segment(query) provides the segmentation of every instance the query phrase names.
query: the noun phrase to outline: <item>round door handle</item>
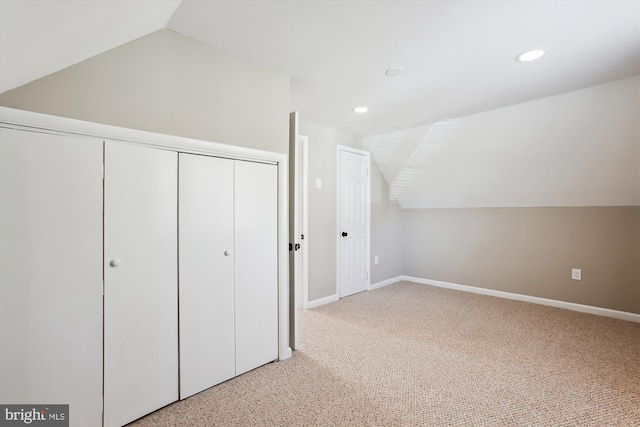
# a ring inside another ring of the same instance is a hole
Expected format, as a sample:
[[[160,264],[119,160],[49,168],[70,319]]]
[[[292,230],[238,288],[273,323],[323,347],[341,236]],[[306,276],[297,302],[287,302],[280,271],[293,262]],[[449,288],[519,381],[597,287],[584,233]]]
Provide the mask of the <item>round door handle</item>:
[[[348,233],[346,232],[342,232],[341,236],[342,235],[344,237],[348,236]]]
[[[114,267],[118,267],[121,263],[121,260],[116,258],[116,259],[111,260],[109,263],[110,266],[116,268]]]
[[[224,253],[225,256],[230,256],[231,254],[232,253],[228,250],[225,250]]]

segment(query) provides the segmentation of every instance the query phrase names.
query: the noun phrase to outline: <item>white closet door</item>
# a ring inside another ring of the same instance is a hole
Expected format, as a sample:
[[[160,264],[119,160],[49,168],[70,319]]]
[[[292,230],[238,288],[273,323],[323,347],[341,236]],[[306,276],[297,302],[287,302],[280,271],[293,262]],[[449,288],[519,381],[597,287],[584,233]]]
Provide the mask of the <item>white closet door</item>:
[[[4,404],[70,404],[70,426],[101,426],[102,419],[102,141],[85,138],[53,135],[0,128],[0,401]]]
[[[233,199],[234,161],[212,157],[184,154],[180,154],[179,181],[179,255],[180,335],[180,399],[185,398],[235,376],[234,291],[234,208]]]
[[[121,426],[178,399],[177,245],[177,153],[114,142],[105,142],[105,238],[104,403],[104,426]]]
[[[277,279],[278,269],[277,246],[278,242],[277,229],[277,167],[274,165],[237,161],[235,167],[235,243],[236,247],[235,270],[236,332],[236,374],[239,375],[278,358],[278,298]]]

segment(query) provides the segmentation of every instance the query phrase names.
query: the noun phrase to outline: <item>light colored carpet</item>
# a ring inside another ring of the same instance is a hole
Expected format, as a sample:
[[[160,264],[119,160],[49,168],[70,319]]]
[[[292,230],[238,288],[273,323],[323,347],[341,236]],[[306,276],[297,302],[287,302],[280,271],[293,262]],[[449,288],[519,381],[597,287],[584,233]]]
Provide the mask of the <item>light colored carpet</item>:
[[[640,324],[531,304],[405,282],[349,297],[328,305],[301,312],[301,347],[290,360],[269,364],[158,411],[136,422],[132,426],[514,426],[640,426]]]

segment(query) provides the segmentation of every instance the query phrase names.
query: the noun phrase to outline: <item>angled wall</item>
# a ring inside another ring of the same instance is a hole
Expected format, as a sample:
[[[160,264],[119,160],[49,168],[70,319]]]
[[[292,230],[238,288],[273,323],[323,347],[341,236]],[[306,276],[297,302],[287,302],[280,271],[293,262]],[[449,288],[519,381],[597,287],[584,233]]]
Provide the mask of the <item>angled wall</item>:
[[[8,107],[111,125],[191,138],[284,153],[288,151],[289,78],[258,66],[200,42],[169,30],[160,30],[23,86],[0,94],[0,105]]]
[[[363,146],[371,152],[391,187],[392,193],[404,208],[532,207],[537,206],[617,206],[640,205],[640,149],[638,128],[640,113],[640,76],[490,111],[378,136],[365,138]]]
[[[636,313],[640,313],[640,77],[635,77],[578,91],[435,124],[365,139],[363,146],[371,150],[390,186],[391,194],[403,208],[403,275],[479,287]],[[582,269],[582,281],[571,280],[572,268]]]

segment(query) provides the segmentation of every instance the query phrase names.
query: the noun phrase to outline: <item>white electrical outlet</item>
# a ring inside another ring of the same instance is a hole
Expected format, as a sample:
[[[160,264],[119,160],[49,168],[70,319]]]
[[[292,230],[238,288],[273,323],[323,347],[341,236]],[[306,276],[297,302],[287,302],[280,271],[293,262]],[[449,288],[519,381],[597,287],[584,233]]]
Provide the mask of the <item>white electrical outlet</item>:
[[[379,264],[379,260],[378,256],[374,256],[374,264],[377,265]]]
[[[581,269],[579,269],[573,268],[572,271],[571,278],[574,280],[581,280]]]

